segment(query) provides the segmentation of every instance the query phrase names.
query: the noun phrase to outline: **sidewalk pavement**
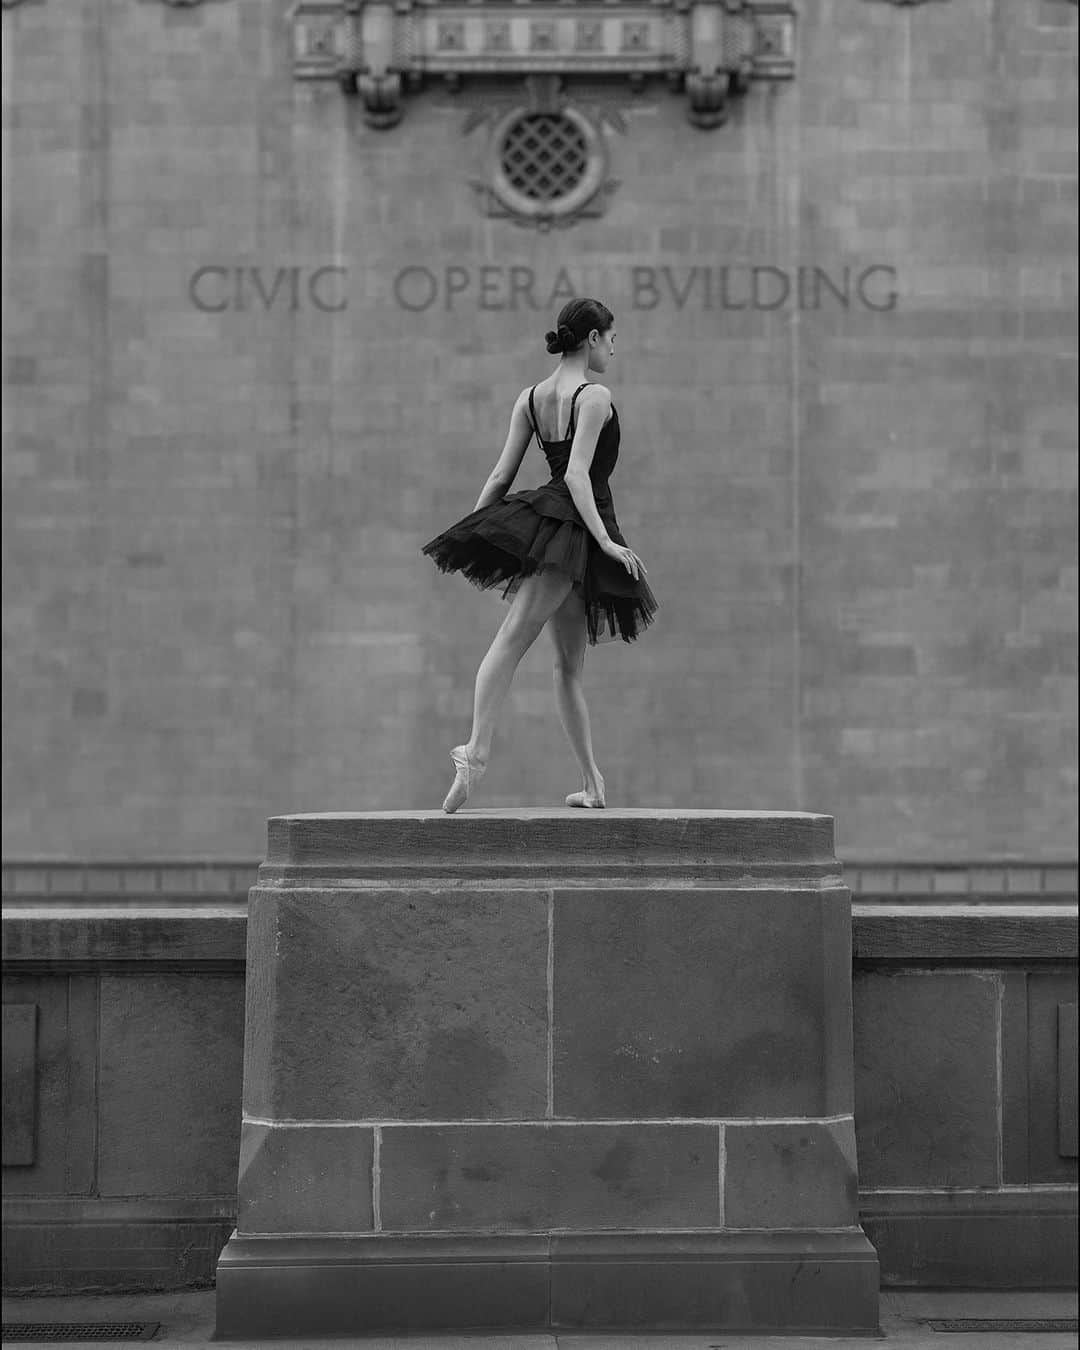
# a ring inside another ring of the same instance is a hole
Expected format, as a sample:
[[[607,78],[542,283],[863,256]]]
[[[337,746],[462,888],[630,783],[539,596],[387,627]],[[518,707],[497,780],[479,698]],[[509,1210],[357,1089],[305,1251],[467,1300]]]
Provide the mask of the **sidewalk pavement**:
[[[1025,1331],[1015,1327],[992,1331],[945,1332],[929,1328],[927,1318],[977,1318],[1026,1319],[1078,1317],[1078,1292],[946,1291],[882,1291],[880,1301],[881,1336],[752,1336],[734,1333],[633,1333],[563,1332],[459,1334],[445,1335],[422,1333],[352,1337],[213,1342],[215,1293],[213,1289],[178,1292],[63,1296],[5,1296],[2,1301],[3,1323],[54,1322],[126,1322],[153,1321],[162,1323],[152,1343],[169,1350],[214,1344],[234,1350],[336,1350],[353,1343],[365,1350],[742,1350],[872,1350],[1023,1350],[1064,1350],[1078,1345],[1076,1331]],[[91,1340],[62,1342],[68,1346],[114,1344],[96,1336]]]

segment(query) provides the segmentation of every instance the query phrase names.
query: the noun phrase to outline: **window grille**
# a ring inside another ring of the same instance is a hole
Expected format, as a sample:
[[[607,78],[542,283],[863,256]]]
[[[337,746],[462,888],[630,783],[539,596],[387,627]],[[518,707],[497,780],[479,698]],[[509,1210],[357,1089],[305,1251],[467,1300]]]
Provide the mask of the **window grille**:
[[[553,203],[573,192],[584,180],[589,161],[589,150],[583,130],[573,121],[559,113],[527,113],[512,122],[505,132],[501,149],[501,165],[509,186],[533,202]]]

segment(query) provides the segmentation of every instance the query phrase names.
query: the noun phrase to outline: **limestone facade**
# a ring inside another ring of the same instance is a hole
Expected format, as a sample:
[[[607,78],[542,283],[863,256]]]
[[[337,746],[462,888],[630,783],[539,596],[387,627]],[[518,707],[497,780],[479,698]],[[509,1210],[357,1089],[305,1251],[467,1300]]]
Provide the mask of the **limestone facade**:
[[[689,93],[662,71],[558,80],[431,72],[403,88],[398,124],[373,127],[363,93],[300,67],[297,12],[283,0],[207,0],[200,4],[38,0],[4,8],[4,563],[6,600],[4,856],[13,859],[256,859],[269,815],[298,810],[421,808],[440,802],[451,766],[446,751],[467,733],[475,669],[504,612],[497,600],[431,568],[420,544],[470,509],[500,450],[513,396],[549,370],[542,335],[569,294],[595,293],[615,310],[618,354],[609,379],[625,432],[612,487],[626,537],[644,559],[662,610],[643,640],[586,658],[594,738],[611,799],[623,805],[815,810],[835,815],[841,859],[1050,861],[1076,857],[1076,7],[1062,0],[820,1],[798,7],[787,74],[750,78],[714,127],[688,124]],[[503,714],[482,805],[559,804],[577,776],[553,706],[549,649],[543,636],[524,660]],[[569,213],[516,214],[496,189],[507,118],[566,112],[586,126],[596,190]],[[533,446],[514,486],[542,482],[544,464]]]

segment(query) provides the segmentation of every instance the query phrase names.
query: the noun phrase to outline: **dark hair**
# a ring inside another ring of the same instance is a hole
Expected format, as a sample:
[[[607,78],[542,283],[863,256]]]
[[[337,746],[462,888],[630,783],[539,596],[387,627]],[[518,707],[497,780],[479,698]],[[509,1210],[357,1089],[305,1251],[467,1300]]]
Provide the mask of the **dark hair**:
[[[578,298],[568,302],[559,313],[555,329],[548,331],[545,336],[548,352],[552,354],[564,353],[577,347],[594,328],[604,333],[614,323],[614,317],[610,310],[599,301],[589,298]]]

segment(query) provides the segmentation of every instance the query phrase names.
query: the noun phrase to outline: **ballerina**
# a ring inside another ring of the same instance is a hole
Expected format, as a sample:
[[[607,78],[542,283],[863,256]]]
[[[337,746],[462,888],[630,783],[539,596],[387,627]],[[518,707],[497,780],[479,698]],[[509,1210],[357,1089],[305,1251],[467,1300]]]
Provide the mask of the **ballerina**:
[[[546,626],[554,645],[554,690],[559,715],[583,776],[583,789],[565,796],[567,806],[597,809],[606,807],[604,779],[595,760],[582,679],[585,647],[616,639],[631,642],[651,621],[659,605],[645,580],[646,568],[619,530],[608,480],[617,459],[620,436],[619,418],[607,387],[584,378],[589,373],[603,374],[614,356],[614,319],[608,308],[592,298],[572,299],[559,313],[555,328],[546,334],[547,351],[561,356],[555,371],[516,397],[504,448],[472,512],[429,541],[421,550],[444,572],[459,571],[482,590],[506,583],[501,597],[511,606],[478,670],[475,684],[472,732],[468,741],[450,750],[456,776],[442,806],[448,814],[459,809],[487,768],[495,722],[520,660]],[[536,489],[509,492],[534,433],[551,469],[551,480]]]

